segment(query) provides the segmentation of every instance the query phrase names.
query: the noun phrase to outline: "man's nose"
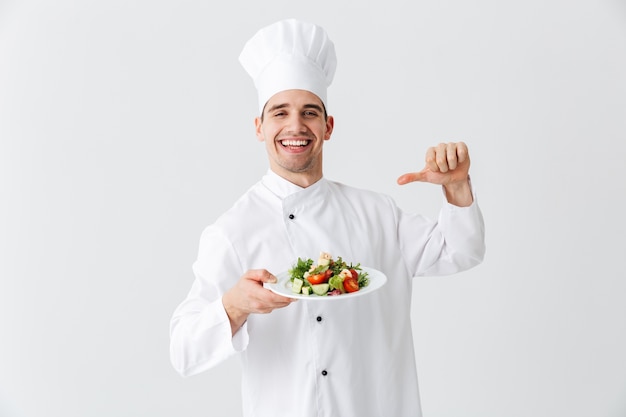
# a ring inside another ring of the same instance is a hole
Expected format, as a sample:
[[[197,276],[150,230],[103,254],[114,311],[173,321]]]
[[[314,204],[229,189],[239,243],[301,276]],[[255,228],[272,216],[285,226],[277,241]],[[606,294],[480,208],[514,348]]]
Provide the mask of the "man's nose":
[[[289,131],[298,132],[303,132],[307,130],[307,128],[304,122],[304,118],[301,115],[297,114],[294,114],[290,115],[287,122]]]

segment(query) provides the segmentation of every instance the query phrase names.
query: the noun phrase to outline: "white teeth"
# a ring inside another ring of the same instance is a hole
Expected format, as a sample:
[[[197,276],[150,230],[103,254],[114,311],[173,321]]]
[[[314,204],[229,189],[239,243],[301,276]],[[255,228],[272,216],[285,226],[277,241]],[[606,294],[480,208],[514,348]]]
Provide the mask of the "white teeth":
[[[281,142],[283,146],[303,146],[307,145],[308,141],[306,140],[283,140]]]

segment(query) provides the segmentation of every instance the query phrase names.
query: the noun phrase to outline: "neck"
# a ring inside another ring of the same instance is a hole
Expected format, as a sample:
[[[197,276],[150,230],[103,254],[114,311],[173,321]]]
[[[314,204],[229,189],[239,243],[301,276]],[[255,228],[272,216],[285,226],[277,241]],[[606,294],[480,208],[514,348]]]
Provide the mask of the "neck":
[[[306,188],[314,184],[320,180],[323,176],[321,172],[319,174],[303,173],[295,173],[287,171],[281,170],[277,170],[272,167],[270,169],[276,174],[288,181],[294,184],[303,188]]]

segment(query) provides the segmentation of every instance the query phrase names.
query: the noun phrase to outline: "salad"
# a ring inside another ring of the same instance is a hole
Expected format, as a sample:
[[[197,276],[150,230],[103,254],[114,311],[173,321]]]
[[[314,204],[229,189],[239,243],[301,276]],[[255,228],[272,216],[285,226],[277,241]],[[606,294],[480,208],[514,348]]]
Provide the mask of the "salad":
[[[289,271],[292,291],[297,294],[325,296],[332,296],[355,292],[368,285],[369,281],[368,273],[362,270],[360,263],[355,265],[346,263],[341,257],[334,259],[328,252],[321,252],[316,264],[313,259],[303,259],[299,258]]]

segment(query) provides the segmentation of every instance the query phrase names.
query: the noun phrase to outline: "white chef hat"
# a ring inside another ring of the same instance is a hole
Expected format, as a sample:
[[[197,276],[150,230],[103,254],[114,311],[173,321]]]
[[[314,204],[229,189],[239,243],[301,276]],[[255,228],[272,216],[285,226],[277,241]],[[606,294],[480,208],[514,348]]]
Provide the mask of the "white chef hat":
[[[294,19],[286,19],[260,29],[245,45],[239,57],[239,61],[253,80],[258,93],[259,114],[261,114],[266,102],[275,94],[281,91],[292,89],[300,89],[309,91],[317,95],[327,108],[327,88],[332,82],[336,68],[336,58],[334,45],[323,28],[319,26]]]

